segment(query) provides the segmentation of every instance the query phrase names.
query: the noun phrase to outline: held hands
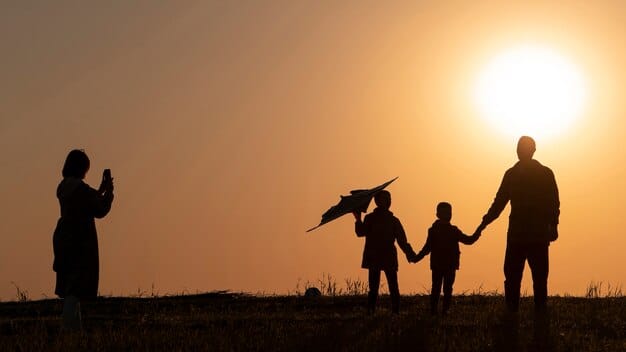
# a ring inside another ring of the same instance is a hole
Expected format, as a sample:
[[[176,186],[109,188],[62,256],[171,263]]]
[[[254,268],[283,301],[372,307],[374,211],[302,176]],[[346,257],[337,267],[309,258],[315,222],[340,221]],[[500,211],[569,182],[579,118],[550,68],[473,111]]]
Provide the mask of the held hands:
[[[355,219],[357,222],[361,222],[361,212],[359,211],[353,211],[352,213],[355,218]]]
[[[471,236],[471,242],[468,244],[472,244],[474,243],[480,238],[482,234],[482,230],[483,230],[485,226],[481,223],[477,228],[473,234]]]
[[[484,221],[480,223],[480,224],[476,229],[472,236],[473,237],[477,240],[481,237],[482,233],[482,232],[487,226],[487,225]]]
[[[487,225],[484,221],[482,222],[481,222],[479,226],[477,228],[475,232],[475,233],[479,233],[479,237],[481,232],[482,234],[482,232],[487,226]]]
[[[416,263],[423,259],[423,256],[421,256],[415,253],[410,253],[406,255],[409,263]]]

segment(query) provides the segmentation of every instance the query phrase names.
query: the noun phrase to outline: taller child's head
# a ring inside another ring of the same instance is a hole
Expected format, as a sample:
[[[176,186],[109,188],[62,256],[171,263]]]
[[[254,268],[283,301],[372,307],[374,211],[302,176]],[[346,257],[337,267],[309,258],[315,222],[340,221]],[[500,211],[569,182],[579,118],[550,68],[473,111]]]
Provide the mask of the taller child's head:
[[[437,205],[436,214],[438,219],[448,222],[451,220],[452,214],[452,208],[450,203],[445,202],[441,202]]]
[[[374,198],[375,202],[375,203],[379,208],[388,209],[390,208],[391,202],[391,196],[389,192],[385,190],[382,190],[375,194]]]

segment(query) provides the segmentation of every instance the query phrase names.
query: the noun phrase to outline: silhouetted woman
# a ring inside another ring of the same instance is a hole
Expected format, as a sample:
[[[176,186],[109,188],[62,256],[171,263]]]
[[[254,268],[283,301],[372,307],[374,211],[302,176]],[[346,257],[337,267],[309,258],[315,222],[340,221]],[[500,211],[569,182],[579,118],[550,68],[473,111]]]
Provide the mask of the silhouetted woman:
[[[99,262],[97,232],[94,219],[106,216],[110,209],[113,199],[113,181],[109,174],[105,172],[100,188],[96,190],[92,188],[83,181],[90,167],[90,161],[83,150],[72,150],[67,157],[62,172],[63,179],[58,186],[57,194],[60,204],[61,215],[58,221],[53,237],[54,260],[53,269],[57,273],[55,294],[64,299],[62,318],[64,327],[73,330],[81,330],[80,299],[97,296],[99,276]]]

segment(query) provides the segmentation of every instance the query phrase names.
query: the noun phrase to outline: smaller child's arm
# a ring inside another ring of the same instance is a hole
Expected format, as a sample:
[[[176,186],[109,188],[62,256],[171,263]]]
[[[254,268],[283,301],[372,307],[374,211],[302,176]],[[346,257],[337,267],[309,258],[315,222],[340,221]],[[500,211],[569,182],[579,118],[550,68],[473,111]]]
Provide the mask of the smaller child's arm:
[[[420,251],[416,256],[414,262],[416,263],[423,259],[425,256],[431,253],[431,236],[430,231],[429,231],[426,242],[425,243],[423,247]]]
[[[463,233],[460,229],[456,228],[457,233],[457,237],[459,241],[460,242],[467,245],[470,245],[476,242],[479,238],[481,234],[481,232],[478,228],[476,231],[473,235],[467,235]]]
[[[408,262],[413,262],[416,256],[416,254],[407,239],[406,234],[400,221],[396,219],[395,228],[396,226],[395,232],[395,236],[399,246],[405,254]]]

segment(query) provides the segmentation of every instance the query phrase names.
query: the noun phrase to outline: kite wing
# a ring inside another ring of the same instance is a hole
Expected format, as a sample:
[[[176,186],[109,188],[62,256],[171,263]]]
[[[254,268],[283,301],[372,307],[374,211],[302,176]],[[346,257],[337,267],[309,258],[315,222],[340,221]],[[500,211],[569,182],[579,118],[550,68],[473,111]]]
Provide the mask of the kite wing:
[[[383,189],[397,179],[397,177],[387,182],[386,182],[381,185],[371,189],[361,190],[354,190],[350,192],[351,194],[347,196],[340,196],[340,200],[338,204],[334,205],[323,214],[321,222],[316,226],[306,231],[309,232],[327,223],[348,213],[351,213],[355,211],[366,212],[371,200],[375,194]]]

